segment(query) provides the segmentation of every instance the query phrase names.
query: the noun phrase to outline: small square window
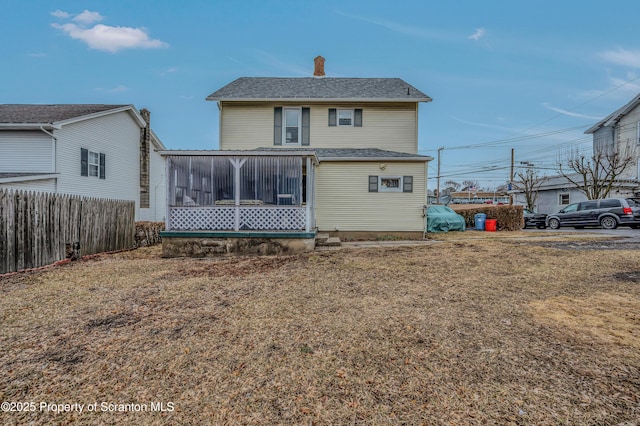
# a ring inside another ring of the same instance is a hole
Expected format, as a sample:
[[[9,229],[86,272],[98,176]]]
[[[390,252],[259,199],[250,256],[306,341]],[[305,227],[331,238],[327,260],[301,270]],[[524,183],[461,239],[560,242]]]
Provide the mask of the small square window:
[[[353,126],[353,115],[354,111],[350,109],[339,109],[338,111],[337,109],[338,126]]]
[[[89,151],[88,156],[88,163],[89,161],[88,168],[88,172],[89,176],[99,176],[100,158],[100,154],[95,152]]]
[[[568,193],[563,193],[565,194],[559,194],[559,204],[562,205],[568,205],[570,202],[570,198]]]
[[[379,179],[379,192],[402,192],[402,177],[382,177],[382,175]]]

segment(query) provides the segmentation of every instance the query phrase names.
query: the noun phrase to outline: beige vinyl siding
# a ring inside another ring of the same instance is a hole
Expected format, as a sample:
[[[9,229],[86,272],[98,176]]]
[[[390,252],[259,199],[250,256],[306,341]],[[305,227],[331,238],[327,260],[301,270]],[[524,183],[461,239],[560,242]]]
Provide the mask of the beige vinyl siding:
[[[425,228],[422,207],[425,203],[425,162],[385,163],[385,169],[381,171],[380,162],[322,162],[317,169],[316,221],[319,231],[421,231]],[[368,181],[370,175],[381,176],[413,176],[413,193],[398,192],[369,192]]]
[[[289,106],[310,107],[311,120],[310,127],[310,148],[376,148],[400,152],[417,153],[417,103],[310,104],[302,102],[298,104],[254,103],[236,102],[238,103],[221,103],[220,126],[220,148],[224,150],[239,150],[273,147],[274,118],[273,109],[277,106]],[[348,127],[328,126],[328,108],[345,108],[350,109],[359,108],[363,109],[363,127]]]
[[[0,133],[0,172],[41,173],[55,172],[54,163],[54,142],[52,137],[40,131],[4,131]]]

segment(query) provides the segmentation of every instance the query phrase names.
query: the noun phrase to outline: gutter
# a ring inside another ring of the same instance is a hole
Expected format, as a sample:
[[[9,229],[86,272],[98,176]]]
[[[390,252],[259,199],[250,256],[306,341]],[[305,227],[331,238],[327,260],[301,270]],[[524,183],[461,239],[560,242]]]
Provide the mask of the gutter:
[[[431,102],[433,98],[391,98],[387,99],[377,98],[325,98],[303,97],[287,97],[273,98],[269,97],[259,98],[230,98],[208,97],[204,99],[208,101],[231,102],[295,102],[308,101],[320,103],[342,103],[346,102],[357,103],[361,103],[365,102],[370,103],[374,102],[379,103],[408,102],[414,103],[419,102]]]

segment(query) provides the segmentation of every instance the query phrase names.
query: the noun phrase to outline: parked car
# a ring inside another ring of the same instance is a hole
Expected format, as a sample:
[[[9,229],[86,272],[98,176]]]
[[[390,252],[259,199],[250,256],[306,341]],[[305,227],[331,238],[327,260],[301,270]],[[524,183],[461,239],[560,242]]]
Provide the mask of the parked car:
[[[557,229],[563,226],[572,226],[578,229],[588,226],[600,226],[605,229],[614,229],[619,226],[629,226],[635,228],[640,227],[640,204],[630,198],[609,198],[611,199],[591,200],[570,204],[555,214],[548,215],[546,221],[547,226],[552,229]]]
[[[524,211],[524,228],[531,227],[535,227],[539,229],[546,229],[546,221],[547,215],[540,213],[535,213],[525,208]]]
[[[446,206],[440,205],[430,205],[427,210],[427,228],[428,232],[465,231],[465,221],[464,217],[457,213],[452,209]]]

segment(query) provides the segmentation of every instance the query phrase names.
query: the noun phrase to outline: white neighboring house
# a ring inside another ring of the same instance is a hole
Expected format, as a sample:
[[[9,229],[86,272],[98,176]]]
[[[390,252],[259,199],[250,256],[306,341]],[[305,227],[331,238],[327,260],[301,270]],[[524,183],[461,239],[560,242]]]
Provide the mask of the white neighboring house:
[[[615,181],[608,198],[625,197],[640,197],[640,94],[635,96],[632,100],[597,123],[584,132],[593,136],[592,146],[594,152],[610,153],[616,150],[623,153],[629,153],[635,160]],[[586,195],[580,191],[563,176],[554,176],[549,178],[541,185],[538,195],[536,209],[539,213],[551,214],[557,212],[568,204],[587,200]],[[516,194],[516,203],[524,205],[524,194]],[[582,178],[576,175],[574,180],[578,181]]]
[[[54,105],[15,104],[1,104],[0,109],[0,188],[60,193],[92,197],[135,201],[135,220],[163,221],[166,213],[165,201],[164,158],[157,153],[166,148],[149,127],[149,112],[143,108],[140,112],[132,105],[60,104]]]

